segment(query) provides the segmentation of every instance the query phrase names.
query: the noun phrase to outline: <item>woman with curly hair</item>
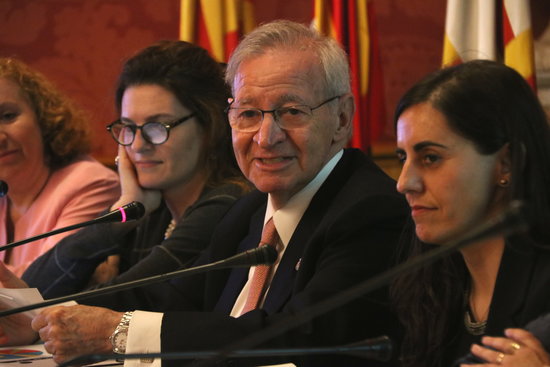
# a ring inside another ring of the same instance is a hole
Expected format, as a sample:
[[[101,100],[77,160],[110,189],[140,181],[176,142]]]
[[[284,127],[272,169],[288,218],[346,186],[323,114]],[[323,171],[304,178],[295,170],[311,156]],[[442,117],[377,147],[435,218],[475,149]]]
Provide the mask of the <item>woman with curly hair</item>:
[[[0,58],[0,179],[6,183],[9,190],[0,200],[0,245],[24,239],[55,229],[92,219],[118,198],[119,187],[116,173],[88,156],[90,145],[88,122],[82,113],[43,76],[20,61],[10,58]],[[20,275],[34,259],[52,247],[62,238],[72,232],[68,232],[0,252],[0,258],[11,270]]]

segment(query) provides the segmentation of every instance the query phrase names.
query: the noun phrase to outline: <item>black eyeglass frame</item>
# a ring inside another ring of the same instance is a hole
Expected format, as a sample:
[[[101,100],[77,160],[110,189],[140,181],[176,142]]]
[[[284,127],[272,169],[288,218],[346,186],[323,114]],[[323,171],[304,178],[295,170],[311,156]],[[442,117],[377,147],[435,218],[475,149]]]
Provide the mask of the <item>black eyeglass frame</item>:
[[[261,118],[259,122],[258,129],[252,130],[244,130],[236,128],[230,123],[232,128],[238,131],[251,132],[258,131],[260,126],[264,119],[266,113],[271,113],[273,116],[275,121],[279,123],[279,119],[277,111],[281,110],[290,109],[297,107],[308,107],[310,110],[310,116],[312,115],[313,111],[332,101],[340,98],[345,95],[337,95],[339,96],[334,96],[322,102],[314,107],[310,107],[309,105],[301,104],[286,106],[271,110],[264,110],[257,108],[250,108],[230,107],[236,100],[232,99],[229,105],[225,108],[224,112],[227,114],[232,110],[250,110],[257,111],[261,112]],[[285,128],[281,127],[286,130]]]
[[[134,142],[137,130],[141,130],[144,140],[151,144],[156,145],[160,145],[166,142],[169,138],[171,129],[179,125],[195,116],[195,113],[190,113],[192,114],[188,115],[169,123],[165,123],[159,122],[154,121],[148,122],[140,126],[133,124],[127,124],[123,123],[121,119],[118,119],[106,126],[107,131],[109,131],[114,140],[120,145],[125,146],[129,146]],[[150,140],[147,134],[143,134],[143,130],[146,126],[152,124],[158,124],[162,126],[166,129],[166,139],[159,143],[155,143]],[[128,128],[132,131],[133,135],[131,141],[128,143],[123,143],[119,141],[115,134],[113,130],[113,126],[117,124],[125,125],[121,128]]]

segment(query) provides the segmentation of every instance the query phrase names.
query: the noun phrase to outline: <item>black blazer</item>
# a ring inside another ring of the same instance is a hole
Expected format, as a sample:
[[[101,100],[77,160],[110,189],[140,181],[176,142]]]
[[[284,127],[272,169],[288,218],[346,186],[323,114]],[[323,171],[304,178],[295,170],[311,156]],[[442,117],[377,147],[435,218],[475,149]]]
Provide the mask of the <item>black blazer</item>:
[[[161,335],[162,351],[175,351],[219,348],[273,323],[277,323],[296,310],[302,310],[345,289],[386,270],[391,264],[408,208],[403,198],[395,189],[395,182],[386,175],[359,150],[345,150],[343,157],[314,197],[293,234],[272,282],[263,307],[234,319],[228,315],[247,278],[248,268],[242,269],[213,271],[201,276],[187,277],[165,284],[146,287],[92,300],[86,303],[112,307],[121,310],[136,308],[164,312]],[[366,295],[358,295],[356,300],[272,339],[262,346],[273,348],[336,345],[385,334],[397,334],[397,321],[388,306],[387,288]],[[254,191],[237,202],[218,226],[207,251],[201,257],[195,265],[216,261],[257,246],[261,235],[267,195]],[[334,361],[324,357],[315,361],[290,359],[296,364],[334,365]],[[379,365],[371,361],[359,360],[351,363],[373,366]],[[261,363],[280,363],[284,361],[263,359]]]
[[[502,336],[505,328],[523,328],[530,321],[543,314],[550,312],[550,248],[538,247],[527,239],[516,238],[507,243],[501,262],[490,307],[485,335]],[[479,343],[481,338],[467,335],[461,322],[456,333],[454,346],[449,350],[450,354],[448,360],[452,361],[458,357],[467,354],[471,343]],[[470,354],[459,360],[446,365],[457,366],[461,363],[481,363],[479,359]],[[541,324],[544,319],[540,319]]]

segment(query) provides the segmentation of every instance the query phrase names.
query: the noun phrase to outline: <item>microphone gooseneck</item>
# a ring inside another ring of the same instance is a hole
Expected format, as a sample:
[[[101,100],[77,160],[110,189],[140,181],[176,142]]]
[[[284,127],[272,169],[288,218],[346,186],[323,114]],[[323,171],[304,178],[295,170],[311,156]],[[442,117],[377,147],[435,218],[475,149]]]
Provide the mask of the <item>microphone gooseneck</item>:
[[[19,246],[31,242],[47,237],[91,225],[101,223],[127,222],[127,221],[140,219],[144,215],[145,211],[143,204],[134,201],[110,212],[102,216],[89,221],[84,222],[61,228],[22,240],[11,243],[0,247],[0,251]]]
[[[190,268],[183,269],[136,280],[124,283],[117,284],[101,288],[89,290],[74,294],[51,299],[41,302],[16,308],[0,311],[0,317],[8,316],[17,313],[62,303],[68,301],[77,301],[95,296],[102,295],[146,285],[152,284],[183,276],[187,276],[202,273],[207,271],[238,267],[247,267],[259,265],[269,265],[273,263],[276,258],[267,247],[271,248],[271,246],[262,246],[251,250],[246,251],[232,257],[211,263]],[[257,257],[256,253],[262,253]]]

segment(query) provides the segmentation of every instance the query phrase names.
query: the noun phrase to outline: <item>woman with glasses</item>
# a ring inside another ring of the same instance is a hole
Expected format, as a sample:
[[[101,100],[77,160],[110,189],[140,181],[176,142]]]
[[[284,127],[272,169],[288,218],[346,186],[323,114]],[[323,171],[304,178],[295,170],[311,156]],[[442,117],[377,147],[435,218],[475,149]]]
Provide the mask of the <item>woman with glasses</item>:
[[[28,285],[39,289],[46,298],[68,294],[98,283],[115,284],[171,271],[188,265],[209,242],[211,233],[226,211],[249,187],[236,165],[231,146],[230,129],[224,109],[229,95],[223,80],[223,69],[204,49],[182,41],[163,41],[146,48],[125,63],[116,88],[116,105],[121,117],[106,127],[119,146],[117,162],[122,192],[120,198],[110,207],[113,209],[133,201],[141,202],[146,208],[146,217],[138,222],[97,225],[86,229],[63,241],[33,264],[23,276]]]
[[[57,229],[93,219],[120,195],[118,180],[115,172],[88,156],[90,145],[88,121],[84,114],[54,87],[45,77],[22,62],[12,58],[0,58],[0,246],[32,237]],[[61,239],[72,232],[45,238],[0,252],[0,260],[19,276],[32,261],[52,247]]]

